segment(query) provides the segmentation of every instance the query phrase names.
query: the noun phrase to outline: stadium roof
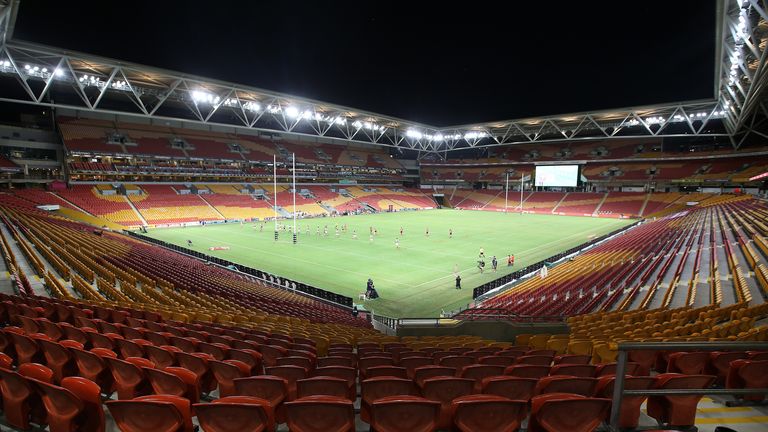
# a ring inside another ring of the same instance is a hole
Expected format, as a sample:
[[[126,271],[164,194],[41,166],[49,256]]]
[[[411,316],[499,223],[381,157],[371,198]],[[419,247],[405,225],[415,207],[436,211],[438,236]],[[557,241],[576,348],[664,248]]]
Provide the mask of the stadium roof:
[[[768,138],[765,131],[768,114],[766,103],[766,46],[768,42],[768,18],[766,0],[718,0],[715,88],[711,99],[666,104],[442,127],[438,127],[394,117],[261,89],[13,39],[13,28],[20,0],[0,0],[0,101],[40,105],[89,112],[141,117],[156,121],[172,120],[271,132],[292,133],[410,149],[443,155],[450,150],[480,146],[637,137],[686,137],[697,136],[728,137],[736,149],[751,135]]]

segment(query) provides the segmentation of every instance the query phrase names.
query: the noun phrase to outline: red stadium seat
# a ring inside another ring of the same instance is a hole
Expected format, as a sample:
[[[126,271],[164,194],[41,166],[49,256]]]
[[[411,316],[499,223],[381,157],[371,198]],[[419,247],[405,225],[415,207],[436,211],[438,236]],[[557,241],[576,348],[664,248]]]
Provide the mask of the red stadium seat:
[[[684,427],[694,425],[697,406],[703,395],[695,395],[693,396],[652,396],[648,398],[647,409],[648,415],[654,418],[662,424]],[[686,375],[671,373],[656,375],[656,382],[653,388],[662,389],[702,389],[710,387],[717,377],[709,375]]]
[[[185,414],[189,414],[189,408],[184,412],[183,405],[185,401],[188,408],[190,403],[186,399],[165,395],[163,396],[155,396],[151,399],[140,398],[129,400],[108,401],[105,403],[120,430],[124,432],[145,432],[149,431],[162,432],[187,432]]]
[[[596,366],[592,365],[584,364],[581,365],[577,364],[557,364],[552,367],[550,371],[550,375],[566,375],[580,377],[594,377],[596,373]]]
[[[593,395],[597,380],[596,378],[587,378],[570,376],[556,375],[551,375],[540,379],[535,389],[535,394],[560,393],[567,393],[576,394],[589,397]]]
[[[561,393],[551,393],[534,397],[531,402],[531,413],[528,428],[528,432],[591,432],[608,417],[610,406],[610,399],[588,398],[580,395]]]
[[[288,384],[288,399],[292,400],[296,398],[296,380],[307,378],[307,371],[303,368],[299,366],[276,366],[265,368],[265,373],[269,375],[278,376],[284,378]]]
[[[211,403],[200,403],[193,406],[202,430],[206,432],[258,432],[274,430],[275,424],[273,408],[268,401],[254,397],[244,396],[231,396],[215,400]]]
[[[730,368],[730,363],[733,361],[747,358],[747,352],[711,352],[709,362],[711,373],[717,376],[716,385],[724,385]]]
[[[370,411],[373,402],[382,398],[392,396],[418,395],[418,391],[411,380],[393,377],[375,377],[361,381],[361,420],[370,424]]]
[[[667,366],[667,373],[680,373],[690,375],[696,375],[704,373],[707,369],[708,363],[710,358],[710,354],[706,352],[677,352],[669,355]]]
[[[194,353],[182,352],[178,352],[174,354],[180,366],[191,371],[197,375],[200,383],[201,390],[205,393],[209,393],[216,388],[216,380],[210,368],[209,361],[214,359],[209,354],[193,352]]]
[[[746,360],[743,359],[731,361],[726,380],[726,388],[732,388],[736,389],[747,388],[768,388],[768,360]],[[765,397],[764,393],[754,395],[744,395],[740,397],[746,400],[755,401],[762,401]]]
[[[474,393],[475,381],[470,379],[460,378],[435,377],[424,380],[422,387],[422,396],[428,399],[442,403],[438,421],[438,428],[446,428],[452,425],[450,409],[451,403],[457,397],[469,395]]]
[[[323,377],[321,376],[302,379],[296,381],[297,387],[297,398],[319,395],[331,396],[349,399],[349,387],[347,381],[342,379],[331,377]]]
[[[437,428],[437,423],[440,411],[440,403],[417,396],[392,396],[382,398],[373,402],[371,408],[371,419],[370,423],[373,429],[378,432],[434,432]]]
[[[262,375],[252,377],[233,379],[237,395],[246,396],[250,396],[266,400],[270,403],[275,413],[276,418],[279,423],[285,422],[285,415],[282,403],[288,400],[288,384],[286,379],[275,376]]]
[[[219,393],[220,398],[235,395],[234,379],[241,378],[249,376],[250,370],[250,366],[237,360],[228,360],[222,361],[210,360],[208,363],[209,367],[218,383]]]
[[[402,367],[406,368],[407,377],[412,379],[414,376],[414,372],[416,368],[431,365],[433,364],[433,360],[431,357],[421,356],[411,356],[409,357],[401,358],[398,364]]]
[[[527,378],[540,378],[544,377],[548,375],[550,370],[550,366],[541,366],[521,364],[517,364],[512,366],[507,367],[504,371],[504,375],[514,376],[518,377]]]
[[[425,379],[429,378],[442,376],[445,377],[452,377],[456,375],[456,370],[457,369],[443,366],[432,365],[422,366],[414,368],[413,381],[420,387]]]
[[[0,369],[0,389],[3,401],[3,410],[6,422],[15,428],[24,430],[29,429],[31,420],[39,424],[45,423],[45,410],[41,400],[28,378],[42,382],[53,383],[53,372],[45,366],[34,363],[26,363],[19,367],[18,373],[4,369]]]
[[[63,379],[61,387],[41,381],[33,381],[39,392],[47,412],[47,420],[50,432],[69,432],[74,430],[86,432],[100,432],[104,430],[104,419],[100,396],[99,387],[94,383],[81,377],[68,377]]]
[[[505,368],[504,366],[496,365],[470,365],[462,368],[459,374],[460,378],[467,378],[475,381],[475,392],[480,393],[482,386],[482,380],[487,377],[503,375]]]
[[[509,376],[494,376],[483,379],[482,384],[482,393],[487,394],[501,396],[513,400],[520,400],[529,401],[534,395],[538,379],[534,378],[524,378]]]
[[[350,395],[349,394],[350,399],[355,399],[357,390],[356,391],[357,372],[353,367],[331,366],[329,367],[318,367],[312,372],[312,376],[328,376],[343,379],[348,382]]]
[[[386,376],[404,378],[408,378],[407,369],[403,367],[393,366],[374,366],[368,368],[366,377],[370,378],[382,376]]]
[[[263,373],[262,356],[258,351],[250,349],[233,349],[235,348],[229,350],[228,354],[230,360],[237,360],[247,364],[250,368],[249,375],[257,375]]]
[[[352,359],[348,357],[336,356],[330,356],[326,357],[321,357],[317,359],[317,367],[336,366],[353,367],[354,363]]]
[[[648,396],[628,396],[624,395],[622,399],[619,422],[619,428],[634,428],[638,426],[641,406]],[[615,376],[605,376],[598,379],[597,385],[595,389],[595,396],[612,400],[614,391]],[[655,383],[655,378],[649,377],[636,377],[626,376],[624,385],[626,390],[643,390],[650,389]]]
[[[73,375],[76,369],[76,364],[71,353],[70,349],[57,342],[43,339],[36,339],[45,357],[47,366],[54,372],[54,383],[60,383],[63,377]]]
[[[123,360],[107,357],[102,357],[106,362],[112,373],[118,397],[118,399],[132,399],[139,395],[147,395],[150,391],[150,387],[145,374],[142,368],[147,367],[151,368],[153,365],[149,360],[133,358],[133,357]]]
[[[197,377],[194,373],[185,369],[176,367],[170,367],[164,370],[149,368],[145,368],[144,371],[151,386],[154,394],[172,395],[186,398],[192,403],[196,403],[199,399],[199,389]]]
[[[596,364],[595,377],[599,377],[612,375],[616,375],[617,367],[617,363],[612,363]],[[642,369],[639,364],[630,362],[626,363],[625,375],[640,376],[649,376],[649,373],[643,373]]]
[[[460,371],[463,367],[468,366],[474,364],[474,359],[469,356],[449,356],[443,358],[439,361],[439,365],[447,367],[453,367]]]
[[[353,432],[355,429],[354,410],[352,401],[346,399],[327,396],[310,396],[286,403],[287,421],[289,429],[296,432],[319,432],[323,431],[346,432]]]
[[[167,367],[176,365],[176,361],[175,352],[167,346],[160,346],[148,345],[144,347],[148,359],[154,363],[157,368],[162,369]]]
[[[455,425],[461,432],[473,432],[477,431],[490,432],[516,432],[527,415],[527,402],[519,400],[515,401],[495,395],[470,395],[454,399],[451,405],[451,414]]]
[[[553,360],[554,365],[563,364],[590,364],[592,357],[591,355],[583,355],[567,354],[555,356]]]

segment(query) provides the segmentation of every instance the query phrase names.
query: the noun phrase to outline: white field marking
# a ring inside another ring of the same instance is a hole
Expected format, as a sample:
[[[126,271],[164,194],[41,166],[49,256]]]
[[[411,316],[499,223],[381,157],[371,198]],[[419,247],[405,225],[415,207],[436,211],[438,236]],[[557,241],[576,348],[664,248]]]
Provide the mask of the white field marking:
[[[203,239],[235,246],[268,254],[270,255],[310,264],[315,264],[315,262],[290,256],[259,249],[219,240],[204,236],[197,236]],[[527,254],[534,251],[545,248],[550,245],[557,243],[570,238],[583,235],[592,231],[592,227],[591,229],[572,234],[547,243],[541,244],[533,248],[522,251]],[[379,279],[396,284],[409,287],[419,287],[427,284],[436,282],[453,276],[450,274],[414,286],[406,282],[401,282],[379,277]],[[386,262],[401,266],[405,264],[412,267],[425,268],[436,271],[443,271],[443,269],[416,265],[405,262],[398,261],[384,260]],[[368,273],[362,273],[343,268],[336,267],[331,265],[324,265],[325,267],[348,273],[367,277]],[[321,247],[312,245],[304,244],[305,246],[329,252],[332,250]],[[466,259],[465,255],[441,254],[448,256]],[[473,270],[477,266],[473,266],[459,272],[461,273]],[[357,254],[353,252],[341,251],[341,252],[357,256]],[[259,237],[251,234],[245,236]],[[440,288],[438,285],[430,289]],[[346,239],[345,240],[352,241],[352,239]]]

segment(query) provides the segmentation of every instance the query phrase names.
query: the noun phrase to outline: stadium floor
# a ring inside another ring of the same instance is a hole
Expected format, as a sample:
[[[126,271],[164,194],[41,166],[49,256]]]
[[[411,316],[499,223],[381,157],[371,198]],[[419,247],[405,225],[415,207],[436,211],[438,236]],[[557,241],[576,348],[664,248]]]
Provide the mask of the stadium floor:
[[[152,229],[149,236],[187,247],[187,240],[191,240],[193,249],[352,297],[357,303],[359,294],[364,292],[367,279],[372,278],[381,298],[364,302],[365,309],[393,317],[435,317],[443,310],[453,310],[471,303],[472,288],[633,222],[619,219],[450,210],[432,210],[299,220],[300,233],[298,245],[291,244],[290,231],[280,231],[280,241],[274,242],[274,225],[270,222],[261,227],[257,224],[225,224],[197,227]],[[486,266],[482,274],[478,271],[477,262],[480,248],[485,248]],[[457,268],[461,276],[462,290],[456,290],[454,272]],[[490,260],[494,254],[498,260],[498,272],[492,272]],[[506,266],[506,256],[515,254],[515,267]],[[348,230],[335,235],[335,227],[347,224]],[[209,251],[216,246],[229,246],[229,250]],[[371,240],[369,234],[371,226],[379,233]],[[328,225],[328,236],[323,235],[323,228]],[[395,245],[396,237],[400,243],[399,249]],[[453,230],[453,236],[449,239],[449,230]],[[357,239],[353,239],[353,231],[357,232]],[[403,237],[398,233],[403,227]]]

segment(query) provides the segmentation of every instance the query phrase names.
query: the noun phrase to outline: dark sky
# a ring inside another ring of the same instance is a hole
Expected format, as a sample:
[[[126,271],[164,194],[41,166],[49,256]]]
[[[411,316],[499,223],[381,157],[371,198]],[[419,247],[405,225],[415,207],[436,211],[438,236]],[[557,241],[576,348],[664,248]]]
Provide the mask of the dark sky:
[[[129,2],[22,0],[15,34],[17,38],[331,102],[439,126],[713,97],[715,0],[576,1],[468,1],[431,3],[366,1],[248,1],[242,0],[190,1],[134,0]]]

